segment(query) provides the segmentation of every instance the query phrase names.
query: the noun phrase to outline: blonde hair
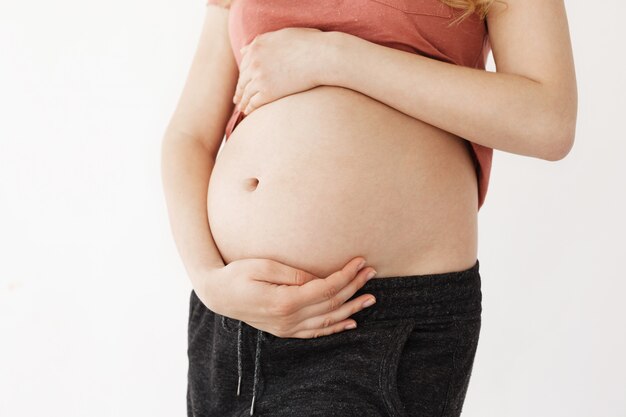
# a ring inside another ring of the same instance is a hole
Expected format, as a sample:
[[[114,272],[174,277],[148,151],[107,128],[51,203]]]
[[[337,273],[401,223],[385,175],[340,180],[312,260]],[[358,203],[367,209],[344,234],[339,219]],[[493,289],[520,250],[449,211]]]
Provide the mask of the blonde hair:
[[[474,13],[478,15],[481,20],[485,18],[490,8],[495,2],[504,3],[503,1],[499,0],[438,0],[443,3],[453,8],[463,10],[465,11],[456,19],[451,23],[460,22]]]

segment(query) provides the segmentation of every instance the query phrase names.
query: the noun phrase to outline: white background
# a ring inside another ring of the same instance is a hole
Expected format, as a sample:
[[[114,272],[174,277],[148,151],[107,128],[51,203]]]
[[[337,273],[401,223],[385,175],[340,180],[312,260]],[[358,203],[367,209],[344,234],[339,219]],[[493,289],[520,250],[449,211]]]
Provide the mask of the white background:
[[[1,0],[0,25],[0,416],[7,417],[36,416],[67,417],[134,416],[168,417],[185,415],[187,310],[190,285],[171,238],[160,180],[160,144],[163,131],[179,96],[198,39],[204,14],[204,3],[167,0],[86,2],[74,0],[16,2]],[[517,416],[626,417],[626,353],[624,267],[626,227],[624,111],[626,107],[623,43],[626,38],[624,2],[610,0],[598,3],[568,0],[567,5],[579,87],[579,115],[575,147],[564,160],[552,162],[495,151],[491,182],[485,205],[479,213],[479,256],[483,286],[483,325],[471,382],[463,412],[464,417]],[[491,56],[488,69],[495,70]]]

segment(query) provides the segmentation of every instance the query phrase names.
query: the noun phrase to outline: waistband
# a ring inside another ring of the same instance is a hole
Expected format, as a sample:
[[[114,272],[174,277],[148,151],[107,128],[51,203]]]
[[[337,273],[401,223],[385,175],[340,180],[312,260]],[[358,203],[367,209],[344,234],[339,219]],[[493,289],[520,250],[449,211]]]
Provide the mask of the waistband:
[[[479,271],[479,263],[478,258],[473,266],[464,270],[440,273],[376,278],[370,280],[353,295],[350,299],[366,294],[373,294],[377,300],[375,304],[350,316],[358,323],[365,323],[370,321],[409,318],[420,320],[434,320],[446,317],[479,315],[482,310],[481,278]]]
[[[371,279],[349,299],[352,299],[364,294],[373,294],[376,298],[375,304],[350,316],[358,323],[365,323],[380,320],[388,320],[410,318],[427,321],[480,315],[482,310],[481,278],[479,272],[479,263],[478,258],[473,266],[465,270],[440,273],[403,276],[396,276]],[[249,415],[253,416],[255,402],[260,381],[261,342],[265,336],[265,332],[257,328],[252,397]],[[238,334],[237,347],[238,377],[237,396],[239,396],[243,372],[242,362],[243,322],[238,320],[237,330]],[[222,315],[222,325],[226,327],[226,320],[232,320]]]

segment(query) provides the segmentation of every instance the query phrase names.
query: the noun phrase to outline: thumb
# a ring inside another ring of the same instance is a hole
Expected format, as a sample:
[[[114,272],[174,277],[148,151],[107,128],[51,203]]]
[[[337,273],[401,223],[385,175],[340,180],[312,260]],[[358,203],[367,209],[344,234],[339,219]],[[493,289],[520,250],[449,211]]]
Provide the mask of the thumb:
[[[351,259],[342,269],[343,272],[353,277],[357,275],[359,271],[363,269],[367,262],[363,257],[359,256],[358,257]]]
[[[265,281],[277,284],[290,285],[302,285],[315,279],[321,278],[307,271],[299,269],[277,262],[273,262],[270,271],[269,275],[262,277],[264,281]]]

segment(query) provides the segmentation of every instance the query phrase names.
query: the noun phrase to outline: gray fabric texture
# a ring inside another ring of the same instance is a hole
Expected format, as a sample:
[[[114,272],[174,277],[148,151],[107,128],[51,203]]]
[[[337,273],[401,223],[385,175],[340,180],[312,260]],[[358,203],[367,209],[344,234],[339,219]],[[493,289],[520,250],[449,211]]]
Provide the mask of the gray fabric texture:
[[[477,259],[475,264],[467,270],[434,274],[378,278],[368,281],[352,298],[366,293],[375,295],[377,303],[351,316],[357,323],[356,329],[311,339],[280,338],[240,321],[214,313],[201,302],[195,293],[191,291],[188,330],[188,360],[187,417],[238,417],[248,416],[271,417],[459,417],[461,413],[469,383],[481,327],[482,299],[479,263]]]

